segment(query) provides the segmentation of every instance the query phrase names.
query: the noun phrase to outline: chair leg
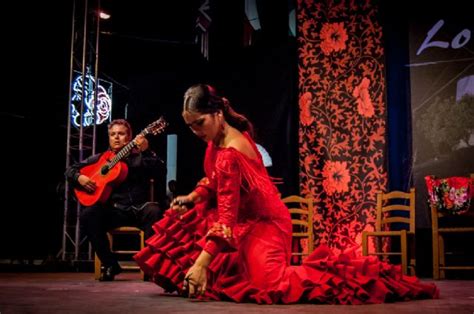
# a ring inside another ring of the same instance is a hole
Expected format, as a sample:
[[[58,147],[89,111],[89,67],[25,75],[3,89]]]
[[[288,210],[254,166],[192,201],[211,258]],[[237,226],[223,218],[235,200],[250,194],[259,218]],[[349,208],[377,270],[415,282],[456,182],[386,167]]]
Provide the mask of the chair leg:
[[[107,236],[109,241],[110,249],[112,252],[113,250],[113,239],[114,241],[113,235],[109,232],[107,232]]]
[[[409,274],[412,276],[416,276],[416,238],[414,234],[407,234],[407,243],[409,254],[408,253],[409,261],[408,267],[409,269]]]
[[[94,254],[94,276],[95,280],[99,280],[100,276],[101,262],[97,255],[98,254]]]
[[[381,253],[383,251],[382,248],[383,244],[382,243],[382,238],[380,237],[376,237],[374,238],[375,252],[377,253]],[[381,260],[386,261],[387,256],[385,255],[380,255]]]
[[[400,242],[401,240],[401,258],[402,270],[405,275],[408,275],[407,255],[407,235],[405,230],[402,231],[405,231],[401,233]]]
[[[409,264],[410,274],[412,276],[416,276],[416,260],[417,259],[413,258],[411,259],[410,260],[410,266]]]
[[[143,249],[145,245],[144,237],[144,233],[142,230],[140,233],[140,250],[142,250]],[[146,281],[146,276],[143,270],[144,269],[140,269],[141,279],[144,281]]]
[[[363,232],[362,235],[362,244],[363,256],[367,256],[368,254],[368,240],[366,232]]]
[[[439,280],[439,237],[437,232],[433,232],[432,235],[432,245],[433,265],[433,279],[435,280]]]
[[[439,266],[444,267],[445,265],[445,257],[444,240],[443,235],[438,234],[439,250]],[[439,269],[439,278],[441,279],[445,279],[445,270],[443,269]]]

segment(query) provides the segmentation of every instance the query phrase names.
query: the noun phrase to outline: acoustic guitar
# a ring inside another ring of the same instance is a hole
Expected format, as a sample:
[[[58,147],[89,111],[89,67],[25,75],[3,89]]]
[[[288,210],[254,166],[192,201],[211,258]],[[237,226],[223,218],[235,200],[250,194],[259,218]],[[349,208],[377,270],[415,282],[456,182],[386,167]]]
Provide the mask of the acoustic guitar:
[[[124,181],[128,173],[127,163],[120,161],[127,156],[136,145],[134,141],[131,141],[117,153],[110,151],[104,152],[96,163],[85,166],[80,169],[80,173],[89,177],[96,183],[96,188],[94,192],[89,192],[80,187],[74,189],[75,194],[79,202],[85,206],[91,206],[97,203],[104,203],[109,197],[114,187]],[[162,132],[168,124],[161,116],[159,119],[148,125],[145,129],[140,132],[140,135],[146,135],[151,134],[156,135]]]

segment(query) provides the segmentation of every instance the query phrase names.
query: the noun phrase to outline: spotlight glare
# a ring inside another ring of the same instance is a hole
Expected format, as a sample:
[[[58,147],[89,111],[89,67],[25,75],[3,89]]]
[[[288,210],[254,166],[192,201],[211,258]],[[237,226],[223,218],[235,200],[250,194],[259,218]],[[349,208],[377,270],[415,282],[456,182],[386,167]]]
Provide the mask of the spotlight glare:
[[[102,11],[99,13],[100,18],[106,20],[110,18],[111,16],[111,15],[106,13]]]

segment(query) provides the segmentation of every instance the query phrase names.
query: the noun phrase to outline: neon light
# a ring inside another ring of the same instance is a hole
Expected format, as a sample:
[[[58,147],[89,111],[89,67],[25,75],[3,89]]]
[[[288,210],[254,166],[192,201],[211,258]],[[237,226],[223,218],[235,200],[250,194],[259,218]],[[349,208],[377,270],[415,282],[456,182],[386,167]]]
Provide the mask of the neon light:
[[[97,94],[97,106],[95,122],[97,125],[101,124],[110,119],[111,115],[112,103],[111,97],[112,91],[112,83],[99,79],[99,84]],[[82,122],[83,127],[91,126],[94,122],[94,106],[95,102],[94,98],[95,88],[95,80],[88,70],[85,79],[85,97]],[[73,81],[72,86],[71,117],[72,123],[77,129],[80,125],[80,110],[82,99],[82,73],[75,72],[76,75]]]

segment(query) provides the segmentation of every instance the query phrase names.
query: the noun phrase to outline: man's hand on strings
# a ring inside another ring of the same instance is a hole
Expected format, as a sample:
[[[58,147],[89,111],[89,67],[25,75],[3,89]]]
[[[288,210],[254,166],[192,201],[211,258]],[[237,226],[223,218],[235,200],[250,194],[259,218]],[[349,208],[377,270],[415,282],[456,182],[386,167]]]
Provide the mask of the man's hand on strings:
[[[78,177],[78,181],[81,186],[88,192],[91,193],[95,191],[97,187],[95,181],[94,181],[87,176],[82,174]]]

